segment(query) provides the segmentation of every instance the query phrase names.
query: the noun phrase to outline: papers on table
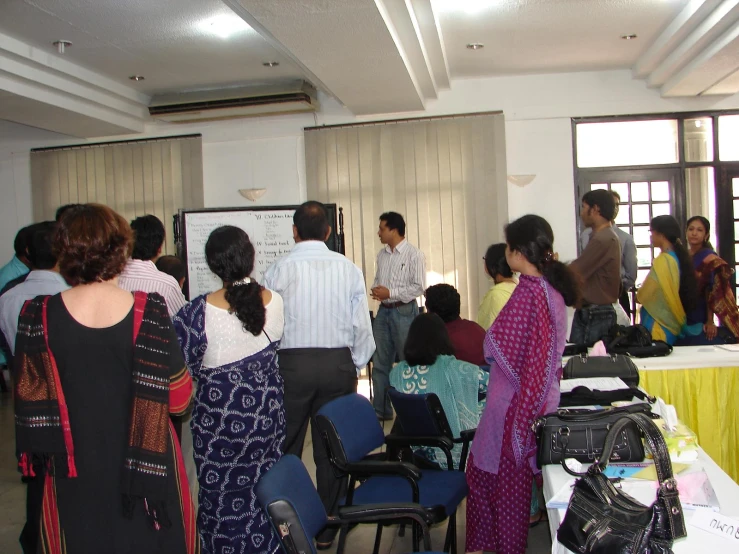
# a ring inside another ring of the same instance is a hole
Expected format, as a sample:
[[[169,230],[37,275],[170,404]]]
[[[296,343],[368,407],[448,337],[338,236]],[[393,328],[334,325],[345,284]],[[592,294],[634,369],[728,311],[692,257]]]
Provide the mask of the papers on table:
[[[621,378],[615,377],[597,377],[593,378],[562,379],[560,383],[560,393],[569,393],[576,387],[585,387],[591,390],[607,391],[628,389],[630,388]]]
[[[720,345],[714,345],[717,347],[724,350],[732,352],[739,352],[739,344],[722,344]]]
[[[691,510],[699,508],[705,508],[715,511],[720,511],[720,506],[716,494],[704,469],[697,464],[687,468],[680,468],[680,474],[675,476],[677,481],[680,500],[684,509]],[[627,494],[646,506],[650,506],[655,501],[658,484],[656,480],[646,480],[642,478],[625,478],[618,481],[617,485]],[[546,507],[550,509],[564,509],[568,507],[575,479],[571,479],[547,502]],[[648,470],[649,463],[631,464],[634,469],[633,474],[637,474]],[[617,474],[619,468],[627,468],[630,464],[612,464],[614,468],[613,472]],[[632,471],[624,469],[624,474]],[[609,465],[607,472],[612,469]]]

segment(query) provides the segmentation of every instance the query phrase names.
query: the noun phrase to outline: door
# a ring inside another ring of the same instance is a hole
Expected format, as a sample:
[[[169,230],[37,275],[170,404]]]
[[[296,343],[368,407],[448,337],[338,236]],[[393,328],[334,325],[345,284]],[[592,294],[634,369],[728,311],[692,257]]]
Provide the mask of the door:
[[[636,283],[637,287],[642,283],[652,265],[655,254],[651,245],[649,225],[652,218],[659,215],[674,215],[682,224],[685,220],[684,193],[684,184],[682,172],[679,168],[661,168],[657,169],[613,170],[583,170],[579,171],[578,193],[578,250],[583,249],[579,237],[584,229],[579,217],[580,200],[585,193],[591,190],[602,189],[612,190],[618,193],[621,199],[615,225],[633,236],[636,244],[638,268]]]

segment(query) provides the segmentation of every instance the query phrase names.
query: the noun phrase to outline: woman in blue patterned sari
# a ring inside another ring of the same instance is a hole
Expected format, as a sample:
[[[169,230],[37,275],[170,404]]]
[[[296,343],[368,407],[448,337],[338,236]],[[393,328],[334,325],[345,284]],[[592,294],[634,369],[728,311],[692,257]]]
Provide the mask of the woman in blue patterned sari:
[[[258,480],[281,457],[285,431],[285,418],[283,406],[283,382],[278,369],[276,350],[283,331],[283,303],[279,294],[263,288],[248,277],[254,266],[254,249],[246,233],[237,227],[226,226],[214,229],[207,242],[205,250],[208,267],[223,281],[224,287],[214,293],[200,296],[182,308],[173,320],[187,366],[198,384],[191,424],[199,488],[198,524],[204,554],[242,554],[273,553],[279,550],[278,541],[253,491]]]

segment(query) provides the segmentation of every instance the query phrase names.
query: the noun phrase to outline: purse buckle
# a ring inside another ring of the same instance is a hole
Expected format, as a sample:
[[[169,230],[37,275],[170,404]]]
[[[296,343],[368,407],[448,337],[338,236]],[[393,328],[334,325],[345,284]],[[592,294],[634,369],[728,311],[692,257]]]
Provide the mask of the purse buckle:
[[[660,485],[660,492],[664,495],[678,495],[677,481],[673,476],[673,478],[667,479]]]

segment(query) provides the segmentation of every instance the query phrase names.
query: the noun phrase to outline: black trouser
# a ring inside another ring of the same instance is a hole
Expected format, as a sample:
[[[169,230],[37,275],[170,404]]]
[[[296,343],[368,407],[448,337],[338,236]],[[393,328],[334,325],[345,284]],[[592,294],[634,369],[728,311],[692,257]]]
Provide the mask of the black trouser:
[[[286,416],[286,438],[283,452],[301,457],[308,424],[310,420],[318,493],[329,515],[336,514],[339,501],[347,493],[347,478],[336,478],[329,461],[327,453],[314,421],[315,415],[323,405],[334,399],[357,391],[357,373],[349,348],[325,349],[306,348],[279,350],[279,364],[284,383],[284,400]],[[329,541],[332,537],[335,533],[329,533]]]

